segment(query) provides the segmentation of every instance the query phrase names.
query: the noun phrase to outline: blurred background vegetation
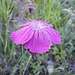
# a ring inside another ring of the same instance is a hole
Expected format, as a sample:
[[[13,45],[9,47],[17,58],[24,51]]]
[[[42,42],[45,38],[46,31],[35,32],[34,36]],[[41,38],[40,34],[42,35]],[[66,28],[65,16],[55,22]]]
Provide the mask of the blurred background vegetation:
[[[15,0],[0,0],[0,75],[75,75],[75,0]],[[55,29],[60,32],[60,34],[62,37],[62,44],[58,45],[56,45],[54,44],[49,51],[49,52],[41,54],[32,54],[32,58],[30,61],[31,55],[28,51],[24,49],[24,45],[18,45],[14,44],[10,37],[10,33],[20,28],[18,25],[21,24],[26,23],[26,22],[31,19],[33,19],[46,21],[53,25],[54,25],[54,29]],[[33,13],[30,13],[28,7],[30,6],[34,7],[36,8]]]

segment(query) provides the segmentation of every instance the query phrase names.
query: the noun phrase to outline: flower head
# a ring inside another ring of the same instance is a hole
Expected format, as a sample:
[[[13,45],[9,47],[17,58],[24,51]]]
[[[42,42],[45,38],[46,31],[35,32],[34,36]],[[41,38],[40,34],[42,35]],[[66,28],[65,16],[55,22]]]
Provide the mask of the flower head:
[[[28,9],[29,7],[29,12],[32,13],[34,12],[35,7],[30,7],[29,5]]]
[[[10,38],[11,36],[11,39],[15,42],[13,43],[20,44],[25,44],[24,48],[26,49],[30,49],[28,50],[33,53],[38,53],[42,54],[44,52],[45,54],[48,50],[49,52],[49,50],[52,45],[52,43],[59,44],[61,44],[61,35],[60,37],[59,32],[52,28],[54,26],[50,24],[49,24],[46,22],[44,22],[40,20],[36,21],[37,20],[33,20],[30,22],[28,22],[24,24],[18,26],[22,26],[24,27],[14,32],[12,32]]]

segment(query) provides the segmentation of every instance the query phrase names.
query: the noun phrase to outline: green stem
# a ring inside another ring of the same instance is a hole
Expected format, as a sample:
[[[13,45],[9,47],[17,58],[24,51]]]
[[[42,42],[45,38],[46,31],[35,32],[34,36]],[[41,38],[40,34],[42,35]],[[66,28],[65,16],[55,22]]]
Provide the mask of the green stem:
[[[24,75],[26,71],[30,61],[32,57],[32,54],[30,54],[30,56],[25,68],[23,74]]]

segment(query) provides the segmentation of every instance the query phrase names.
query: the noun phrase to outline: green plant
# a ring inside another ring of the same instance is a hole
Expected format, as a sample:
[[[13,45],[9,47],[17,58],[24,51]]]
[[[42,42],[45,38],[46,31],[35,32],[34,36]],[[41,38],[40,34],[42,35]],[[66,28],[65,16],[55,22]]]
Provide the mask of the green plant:
[[[14,4],[13,0],[0,0],[0,17],[3,23],[8,21],[8,19],[9,19],[14,8]]]
[[[54,28],[59,31],[61,36],[62,36],[62,44],[58,46],[59,45],[53,45],[55,46],[51,47],[50,52],[49,52],[45,54],[39,55],[41,54],[33,54],[32,57],[31,62],[30,60],[31,56],[30,58],[30,54],[26,49],[25,51],[23,44],[21,47],[20,45],[16,46],[10,38],[10,34],[9,34],[11,31],[9,32],[8,33],[9,28],[8,27],[10,23],[10,20],[14,11],[15,5],[14,0],[0,0],[0,31],[0,58],[4,59],[4,64],[3,62],[2,67],[0,64],[0,69],[3,73],[4,75],[6,70],[7,70],[10,72],[10,75],[18,75],[16,74],[20,75],[27,74],[31,75],[34,74],[32,75],[47,74],[45,75],[49,74],[47,72],[47,64],[46,64],[49,59],[47,58],[50,58],[49,55],[52,54],[54,55],[54,60],[55,58],[54,65],[54,71],[53,75],[61,75],[59,74],[63,75],[64,72],[64,75],[68,74],[69,75],[73,75],[73,74],[69,72],[67,74],[67,70],[64,71],[63,69],[67,68],[67,67],[68,62],[66,61],[70,59],[67,57],[73,57],[75,50],[75,44],[74,40],[75,42],[74,31],[73,33],[75,26],[74,27],[75,23],[75,19],[73,11],[75,7],[74,2],[75,4],[75,1],[65,0],[66,1],[62,0],[38,0],[34,1],[36,0],[31,0],[31,5],[36,7],[36,10],[35,8],[34,13],[29,13],[28,10],[28,8],[25,12],[26,17],[25,18],[26,21],[30,19],[30,18],[38,20],[43,20],[48,22],[53,25],[54,25]],[[15,31],[15,27],[16,23],[14,21],[13,23],[13,27],[11,26],[12,27],[12,31],[14,31]],[[58,67],[62,67],[62,72],[57,70]],[[9,64],[11,68],[11,71],[7,69],[9,68]],[[13,65],[12,67],[10,63],[14,64]],[[18,25],[16,29],[19,29]],[[65,6],[68,5],[68,7]],[[70,21],[72,20],[73,22]]]

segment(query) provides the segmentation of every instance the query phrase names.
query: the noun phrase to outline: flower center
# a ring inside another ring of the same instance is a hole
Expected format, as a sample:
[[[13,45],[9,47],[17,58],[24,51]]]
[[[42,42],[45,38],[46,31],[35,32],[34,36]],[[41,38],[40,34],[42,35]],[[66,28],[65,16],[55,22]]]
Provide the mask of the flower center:
[[[44,27],[42,23],[38,21],[39,22],[34,21],[33,23],[33,27],[36,29],[42,29]]]

